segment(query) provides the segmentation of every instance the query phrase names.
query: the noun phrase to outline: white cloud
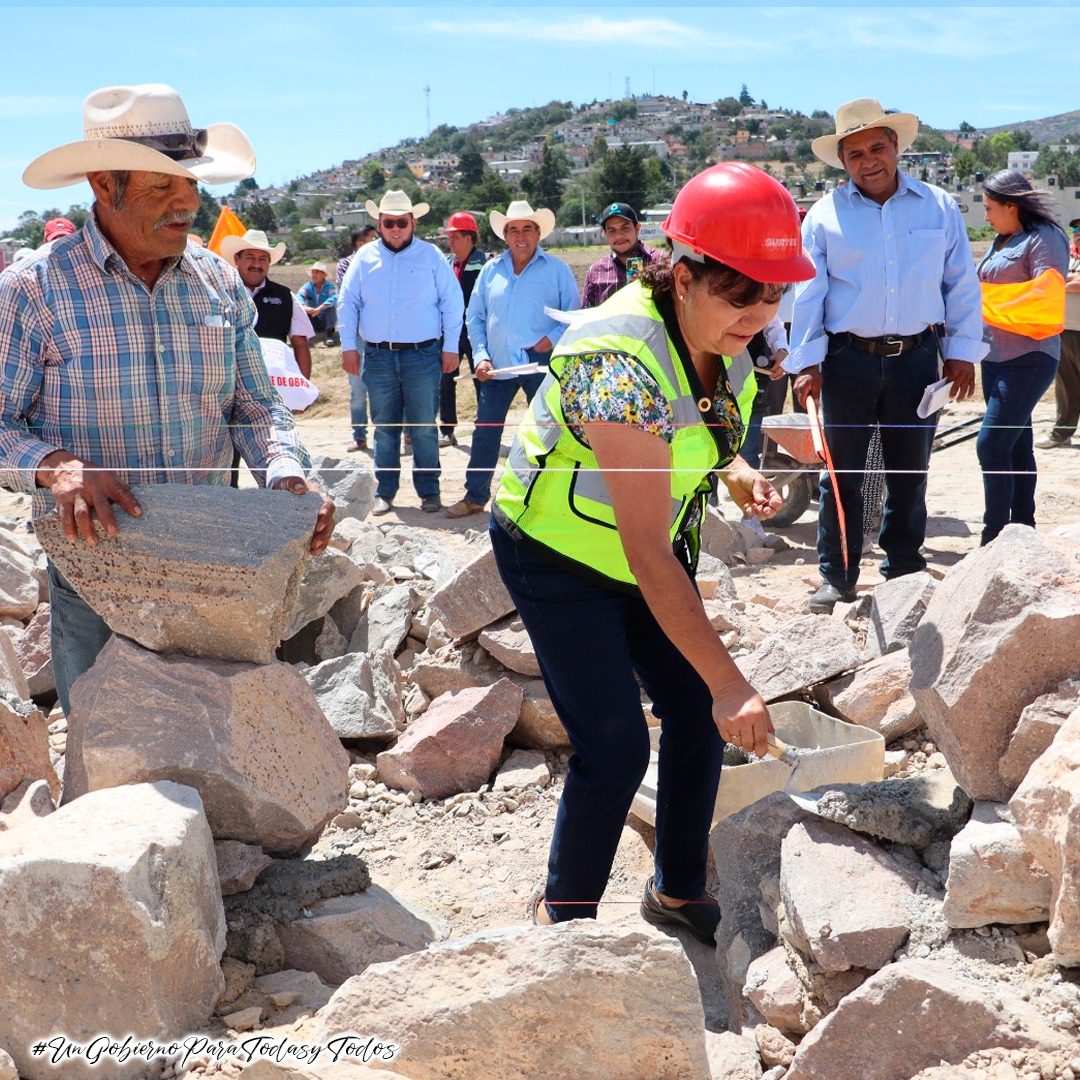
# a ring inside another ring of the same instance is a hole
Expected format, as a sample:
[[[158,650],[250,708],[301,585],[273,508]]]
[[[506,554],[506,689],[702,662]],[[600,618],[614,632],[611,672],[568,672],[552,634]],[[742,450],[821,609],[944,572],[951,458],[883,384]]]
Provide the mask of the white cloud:
[[[425,24],[428,30],[441,35],[479,39],[579,46],[597,50],[619,45],[664,49],[727,51],[759,47],[759,41],[715,33],[664,18],[610,18],[594,15],[553,18],[523,17],[512,19],[503,17],[460,21],[435,20]]]

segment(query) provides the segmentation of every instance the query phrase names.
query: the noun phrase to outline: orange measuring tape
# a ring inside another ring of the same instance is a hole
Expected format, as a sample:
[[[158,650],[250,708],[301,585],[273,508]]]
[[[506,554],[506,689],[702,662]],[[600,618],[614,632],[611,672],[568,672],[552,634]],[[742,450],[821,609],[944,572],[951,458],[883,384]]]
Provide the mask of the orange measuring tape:
[[[815,451],[824,462],[832,485],[839,525],[842,555],[845,573],[849,571],[850,559],[846,528],[846,520],[834,466],[825,436],[818,405],[814,398],[808,394],[805,403],[811,423],[811,435]]]

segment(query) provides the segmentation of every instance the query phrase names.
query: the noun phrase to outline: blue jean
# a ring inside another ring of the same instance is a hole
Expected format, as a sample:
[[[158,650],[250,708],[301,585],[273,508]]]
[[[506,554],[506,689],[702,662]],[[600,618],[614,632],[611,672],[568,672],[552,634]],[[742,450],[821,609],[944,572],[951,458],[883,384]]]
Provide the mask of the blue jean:
[[[822,478],[818,538],[819,567],[823,579],[844,591],[855,588],[863,542],[863,505],[862,486],[868,448],[875,423],[880,425],[885,474],[886,498],[879,542],[886,555],[879,570],[887,580],[924,569],[926,564],[920,550],[925,537],[927,472],[937,415],[921,420],[915,412],[927,385],[938,379],[937,341],[931,334],[919,345],[897,357],[876,357],[848,343],[845,334],[832,339],[822,370],[822,406],[826,435],[836,471],[845,516],[850,568],[844,569],[836,504],[831,481],[825,473]]]
[[[348,377],[350,396],[350,418],[352,426],[352,434],[355,441],[366,439],[368,419],[368,392],[361,375],[350,375]]]
[[[981,544],[985,545],[994,539],[1007,524],[1014,523],[1034,527],[1037,473],[1031,421],[1033,408],[1054,381],[1058,361],[1044,352],[1033,351],[1007,361],[995,362],[983,361],[982,368],[983,393],[987,406],[977,443],[978,458],[983,474],[985,509]]]
[[[475,426],[466,476],[466,500],[484,506],[490,498],[492,481],[498,461],[500,446],[508,411],[519,390],[523,390],[529,403],[544,380],[546,372],[506,379],[494,379],[477,383],[478,405]]]
[[[400,444],[403,424],[412,437],[414,489],[421,498],[440,495],[440,467],[436,421],[441,377],[441,349],[438,342],[425,348],[394,351],[366,345],[362,378],[369,392],[371,419],[375,427],[374,456],[377,496],[389,500],[394,499],[400,484]]]
[[[609,877],[626,816],[649,762],[650,742],[640,699],[639,676],[661,722],[655,840],[655,884],[658,891],[679,899],[697,899],[704,894],[708,837],[722,762],[723,742],[712,719],[712,698],[702,679],[665,635],[642,598],[605,587],[547,562],[492,521],[490,531],[498,568],[533,643],[545,685],[573,748],[551,842],[544,896],[552,919],[594,918]]]
[[[92,666],[113,633],[104,620],[92,610],[50,561],[48,567],[51,631],[51,650],[54,676],[60,705],[66,715],[70,715],[70,690],[75,681]]]

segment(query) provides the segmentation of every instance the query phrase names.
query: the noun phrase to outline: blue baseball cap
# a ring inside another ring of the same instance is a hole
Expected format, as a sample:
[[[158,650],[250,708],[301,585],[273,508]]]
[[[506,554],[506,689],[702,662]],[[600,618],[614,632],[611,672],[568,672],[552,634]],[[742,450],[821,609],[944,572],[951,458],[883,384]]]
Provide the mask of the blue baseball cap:
[[[601,228],[610,217],[617,216],[624,218],[635,224],[639,223],[638,217],[634,209],[624,202],[613,202],[602,211],[599,220]]]

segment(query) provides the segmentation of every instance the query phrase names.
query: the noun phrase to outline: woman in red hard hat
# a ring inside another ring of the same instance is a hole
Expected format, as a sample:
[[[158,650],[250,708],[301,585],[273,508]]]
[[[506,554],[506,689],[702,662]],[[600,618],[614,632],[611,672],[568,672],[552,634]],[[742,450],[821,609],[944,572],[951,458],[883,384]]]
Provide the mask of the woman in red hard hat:
[[[781,503],[769,483],[738,457],[756,387],[750,361],[732,360],[775,314],[786,283],[812,278],[814,267],[802,251],[798,211],[784,187],[753,166],[731,163],[712,167],[690,180],[678,195],[663,229],[671,242],[671,261],[652,267],[598,308],[568,316],[569,328],[552,354],[549,376],[534,398],[516,436],[492,513],[491,536],[498,567],[532,640],[549,695],[574,747],[550,850],[547,880],[530,906],[538,924],[594,916],[609,876],[625,818],[648,765],[650,743],[640,698],[639,679],[661,724],[656,805],[655,873],[646,884],[641,914],[654,924],[682,926],[711,944],[719,918],[718,904],[704,893],[707,844],[725,741],[762,755],[771,725],[765,704],[737,669],[706,615],[693,580],[712,475],[718,475],[741,510],[767,518]]]
[[[450,214],[446,226],[447,239],[450,250],[449,262],[462,289],[466,310],[479,272],[488,259],[488,254],[478,248],[479,226],[474,216],[465,210]],[[443,373],[440,385],[440,446],[458,445],[454,431],[458,421],[456,399],[458,372]],[[473,365],[472,348],[463,322],[459,344],[459,355],[462,364],[468,364],[470,371]]]

